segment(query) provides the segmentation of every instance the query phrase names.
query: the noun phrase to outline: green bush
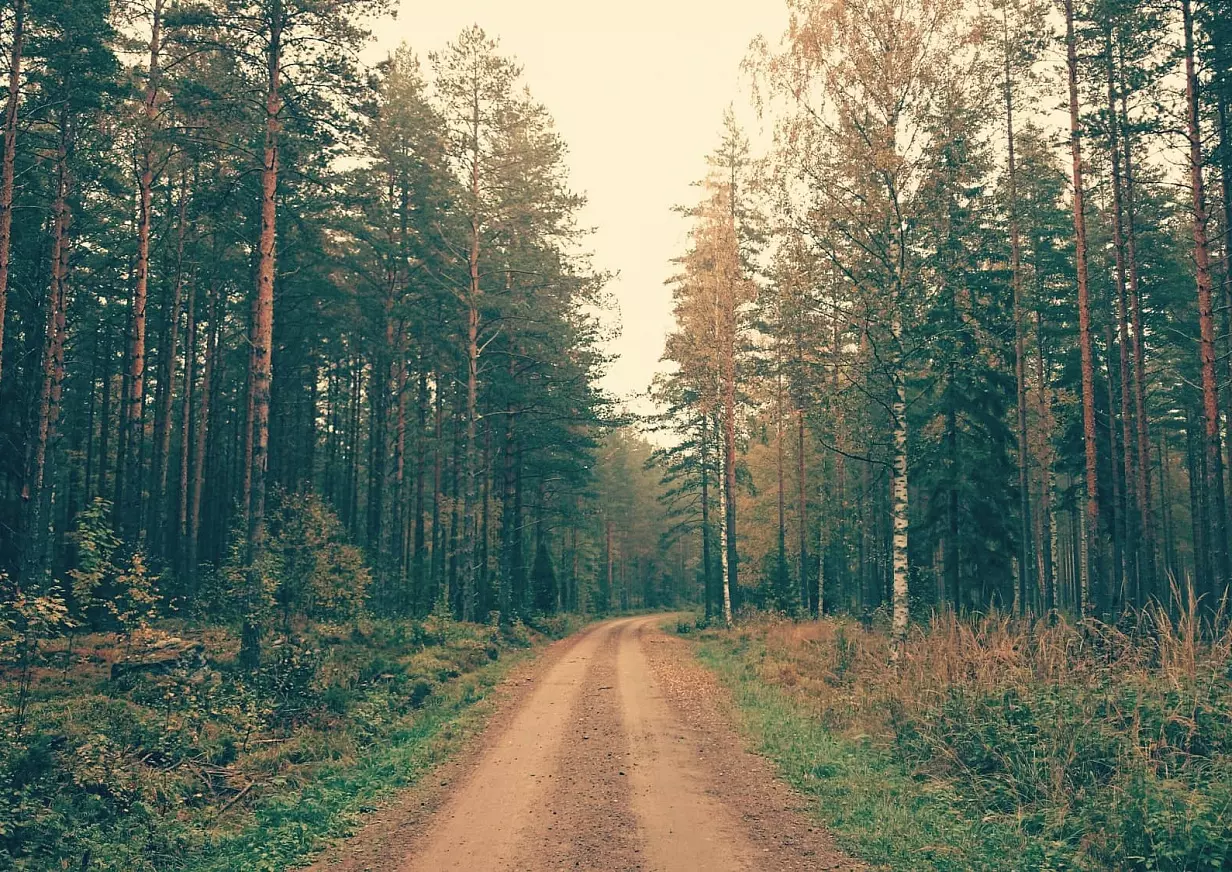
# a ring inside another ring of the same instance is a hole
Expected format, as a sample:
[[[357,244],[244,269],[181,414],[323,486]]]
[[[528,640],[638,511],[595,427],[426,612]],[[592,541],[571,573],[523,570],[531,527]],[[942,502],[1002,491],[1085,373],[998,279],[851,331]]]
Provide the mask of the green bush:
[[[414,681],[409,698],[411,706],[416,709],[421,708],[424,703],[431,693],[432,689],[431,683],[422,679]]]
[[[60,651],[36,649],[27,723],[23,731],[0,730],[0,869],[31,872],[86,868],[94,872],[173,872],[178,869],[249,869],[263,857],[279,868],[292,866],[314,848],[321,834],[340,834],[359,806],[428,768],[441,751],[440,730],[498,682],[504,653],[514,646],[498,628],[431,618],[423,622],[362,620],[357,626],[298,624],[296,637],[268,637],[259,671],[242,670],[234,662],[236,634],[215,628],[202,635],[207,657],[205,667],[130,674],[111,681],[109,667],[128,645],[123,634],[96,634],[76,639],[75,667],[65,672],[59,664]],[[524,627],[514,631],[517,646],[537,639]],[[391,771],[390,754],[403,761]],[[215,856],[226,845],[226,862]]]
[[[327,686],[320,696],[322,705],[330,712],[337,715],[346,715],[356,697],[356,693],[345,687],[335,684]]]
[[[1203,697],[1160,686],[1117,686],[1110,677],[1094,685],[1040,683],[988,695],[953,686],[943,699],[896,725],[898,744],[908,764],[953,782],[985,812],[1014,817],[1029,832],[1054,845],[1053,854],[1079,866],[1095,857],[1107,868],[1143,870],[1219,869],[1232,855],[1232,759],[1227,758],[1227,692]]]
[[[272,718],[278,724],[288,726],[303,722],[319,705],[316,677],[321,664],[321,656],[318,650],[286,640],[279,640],[261,666],[257,676],[257,686],[260,694],[272,707]]]

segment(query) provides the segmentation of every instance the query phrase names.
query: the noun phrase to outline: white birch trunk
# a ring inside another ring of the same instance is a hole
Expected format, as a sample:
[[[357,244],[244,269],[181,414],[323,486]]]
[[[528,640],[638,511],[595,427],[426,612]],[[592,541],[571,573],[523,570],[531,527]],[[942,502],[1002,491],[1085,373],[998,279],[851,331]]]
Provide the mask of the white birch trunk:
[[[731,626],[733,622],[731,602],[731,593],[729,579],[729,567],[727,543],[727,504],[726,487],[719,486],[720,500],[719,525],[723,610],[725,625]],[[723,451],[718,451],[718,469],[721,481],[725,481],[726,467],[726,459]]]
[[[825,528],[824,517],[823,522],[820,526],[819,535],[818,574],[817,588],[818,618],[820,621],[824,616],[824,603],[825,561],[826,547]]]
[[[907,432],[906,409],[903,387],[896,378],[891,413],[894,419],[893,496],[892,518],[893,524],[892,557],[893,576],[892,659],[897,662],[906,639],[908,624],[908,519]]]

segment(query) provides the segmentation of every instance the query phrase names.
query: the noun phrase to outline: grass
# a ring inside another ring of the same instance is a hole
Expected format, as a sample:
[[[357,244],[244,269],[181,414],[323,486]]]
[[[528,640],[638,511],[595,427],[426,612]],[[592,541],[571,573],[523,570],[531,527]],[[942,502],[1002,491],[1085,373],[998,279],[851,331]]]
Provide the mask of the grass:
[[[115,634],[94,634],[44,649],[34,673],[23,731],[0,730],[0,868],[29,872],[68,869],[113,872],[267,872],[300,866],[330,842],[353,831],[366,814],[455,752],[491,714],[490,694],[512,666],[532,656],[538,643],[576,630],[576,620],[555,619],[537,630],[456,623],[435,617],[423,621],[362,621],[347,626],[303,625],[267,646],[261,670],[255,675],[237,666],[237,635],[223,626],[197,630],[165,624],[156,634],[203,646],[203,662],[147,674],[111,678],[111,667],[134,643]],[[0,720],[9,718],[2,705],[16,697],[13,676],[0,675]]]
[[[481,729],[492,711],[488,695],[510,668],[527,655],[520,654],[478,670],[427,705],[410,723],[394,731],[371,751],[353,762],[329,765],[309,784],[297,790],[282,792],[256,804],[242,829],[205,840],[209,846],[182,868],[191,872],[276,872],[308,859],[329,842],[353,834],[365,814],[399,790],[413,784],[440,763],[452,756],[469,736]]]
[[[815,800],[815,811],[845,849],[879,868],[893,870],[1184,870],[1232,868],[1232,635],[1220,619],[1205,625],[1193,613],[1174,619],[1158,611],[1125,629],[1096,624],[1027,624],[996,617],[966,623],[943,615],[913,631],[897,670],[890,669],[886,634],[840,618],[804,624],[763,618],[731,631],[707,630],[695,634],[697,655],[732,691],[740,719],[757,749],[777,764],[786,780]]]
[[[922,782],[869,737],[839,735],[815,718],[806,706],[776,685],[762,680],[756,665],[765,659],[765,646],[755,633],[733,635],[705,632],[697,647],[699,658],[732,691],[743,725],[758,751],[774,761],[785,781],[814,800],[814,809],[844,849],[879,868],[894,870],[985,870],[1036,869],[1041,867],[1019,862],[1026,840],[1012,827],[970,819],[959,796],[940,782]]]

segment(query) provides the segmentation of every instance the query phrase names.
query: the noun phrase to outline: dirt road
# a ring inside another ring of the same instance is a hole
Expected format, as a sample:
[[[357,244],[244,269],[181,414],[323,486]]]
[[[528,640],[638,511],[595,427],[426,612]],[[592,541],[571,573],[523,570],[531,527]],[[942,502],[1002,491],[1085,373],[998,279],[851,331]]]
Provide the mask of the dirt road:
[[[692,660],[683,642],[659,631],[662,615],[609,621],[559,644],[506,705],[470,757],[442,779],[435,796],[413,797],[393,808],[315,868],[417,872],[543,872],[559,870],[604,870],[608,872],[731,872],[857,869],[861,866],[842,856],[800,810],[803,800],[773,779],[764,761],[745,752],[727,720],[713,678]]]

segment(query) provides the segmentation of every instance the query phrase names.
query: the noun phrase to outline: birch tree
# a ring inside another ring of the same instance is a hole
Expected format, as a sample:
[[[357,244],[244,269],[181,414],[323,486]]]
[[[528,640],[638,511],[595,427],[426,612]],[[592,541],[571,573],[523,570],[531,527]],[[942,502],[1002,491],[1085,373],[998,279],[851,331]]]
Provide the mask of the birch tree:
[[[905,327],[914,321],[923,287],[912,233],[921,205],[918,198],[924,157],[939,146],[930,122],[945,86],[976,71],[970,54],[971,28],[960,3],[941,0],[842,2],[814,0],[792,4],[792,23],[785,51],[767,63],[768,79],[799,106],[783,135],[808,143],[800,168],[809,199],[808,222],[823,256],[850,285],[854,296],[849,317],[873,359],[880,388],[869,396],[882,407],[890,422],[891,436],[887,450],[891,486],[893,636],[897,653],[907,632],[909,584],[908,373],[917,350]]]

